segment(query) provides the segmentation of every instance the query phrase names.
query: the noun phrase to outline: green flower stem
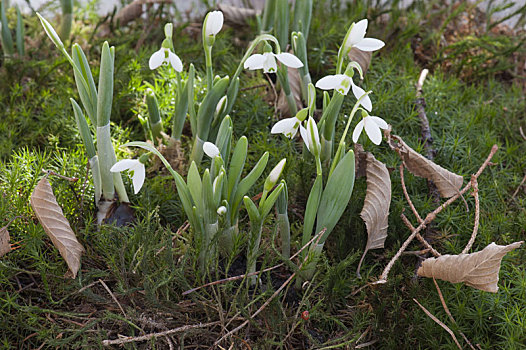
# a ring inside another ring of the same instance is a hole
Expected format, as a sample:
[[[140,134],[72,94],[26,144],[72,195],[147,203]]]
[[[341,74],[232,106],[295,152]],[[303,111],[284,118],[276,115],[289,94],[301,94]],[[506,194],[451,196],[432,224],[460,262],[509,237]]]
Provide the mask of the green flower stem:
[[[212,46],[205,46],[205,55],[206,69],[207,83],[208,91],[212,91],[211,90],[213,86],[213,78],[212,57]]]
[[[277,76],[280,83],[283,89],[286,99],[291,115],[295,115],[297,112],[297,107],[295,99],[293,95],[289,84],[288,75],[288,70],[285,65],[281,64],[278,68],[277,72]]]
[[[247,275],[256,271],[256,263],[261,239],[262,225],[262,220],[257,220],[255,221],[251,221],[251,226],[247,254]],[[248,278],[252,285],[256,284],[257,280],[257,276],[255,275]]]
[[[263,12],[263,16],[261,22],[261,30],[262,32],[266,32],[270,31],[274,22],[275,11],[276,5],[276,0],[266,0],[265,2],[265,6]]]
[[[22,17],[20,10],[18,6],[16,6],[17,19],[16,30],[16,44],[19,56],[22,57],[25,55],[25,45],[24,40],[25,32],[24,25]]]
[[[1,27],[0,29],[2,46],[4,53],[4,55],[9,56],[14,54],[14,46],[12,37],[11,32],[8,26],[8,22],[6,14],[7,0],[0,0],[0,17]]]
[[[60,36],[62,40],[68,40],[70,35],[72,25],[73,15],[73,0],[61,0],[62,16],[62,20],[60,28]]]

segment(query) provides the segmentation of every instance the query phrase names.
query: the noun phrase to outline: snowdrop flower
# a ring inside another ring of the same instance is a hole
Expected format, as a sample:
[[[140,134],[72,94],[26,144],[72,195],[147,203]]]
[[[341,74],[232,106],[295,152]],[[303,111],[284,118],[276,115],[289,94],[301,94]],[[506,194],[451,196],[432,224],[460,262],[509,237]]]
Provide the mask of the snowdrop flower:
[[[273,168],[268,176],[265,181],[264,185],[264,189],[265,191],[269,191],[275,186],[279,179],[286,163],[286,158],[284,158]]]
[[[352,139],[355,144],[364,128],[367,135],[374,144],[379,145],[382,139],[382,134],[380,129],[387,129],[388,125],[383,119],[376,116],[366,116],[357,124],[353,132]]]
[[[353,23],[348,31],[344,40],[343,47],[347,53],[353,46],[363,51],[375,51],[381,49],[385,44],[384,42],[378,39],[372,38],[365,38],[368,22],[366,18],[356,23]]]
[[[312,117],[309,118],[306,124],[306,128],[300,125],[300,132],[303,140],[309,151],[315,156],[319,156],[321,150],[321,146],[318,129],[316,123]]]
[[[170,48],[161,47],[161,49],[157,51],[150,57],[149,62],[149,66],[151,70],[155,69],[163,64],[167,65],[168,63],[172,66],[175,71],[180,72],[182,71],[183,67],[182,61],[180,59],[175,53],[171,52]]]
[[[203,29],[204,33],[207,37],[214,36],[221,30],[223,26],[224,18],[223,13],[220,11],[212,11],[207,14],[204,21],[203,25]]]
[[[223,215],[227,213],[227,208],[224,206],[220,206],[217,210],[217,214],[222,216]]]
[[[279,121],[272,127],[271,132],[273,134],[278,134],[280,133],[291,139],[295,137],[300,126],[302,121],[305,119],[308,113],[308,108],[306,108],[301,110],[297,113],[295,117],[290,118],[286,118]]]
[[[304,66],[301,60],[294,55],[289,53],[283,53],[275,54],[271,52],[265,52],[262,54],[254,54],[247,58],[247,59],[244,63],[244,68],[250,70],[263,69],[264,73],[274,73],[277,71],[277,67],[276,58],[282,63],[286,66],[293,68],[299,68]]]
[[[316,83],[316,87],[325,90],[330,90],[334,89],[343,95],[347,95],[348,91],[352,88],[353,94],[358,100],[367,93],[361,88],[355,85],[351,77],[345,74],[337,74],[335,75],[330,75],[326,76],[321,79]],[[372,103],[368,95],[365,95],[361,101],[361,105],[368,111],[372,111]]]
[[[111,167],[110,172],[121,172],[127,170],[133,171],[132,179],[134,191],[135,195],[139,192],[144,183],[145,177],[145,167],[143,163],[136,159],[125,159],[116,163]]]
[[[220,152],[217,146],[214,144],[210,142],[205,142],[203,145],[203,150],[206,155],[213,159],[214,158],[218,156],[220,156]]]

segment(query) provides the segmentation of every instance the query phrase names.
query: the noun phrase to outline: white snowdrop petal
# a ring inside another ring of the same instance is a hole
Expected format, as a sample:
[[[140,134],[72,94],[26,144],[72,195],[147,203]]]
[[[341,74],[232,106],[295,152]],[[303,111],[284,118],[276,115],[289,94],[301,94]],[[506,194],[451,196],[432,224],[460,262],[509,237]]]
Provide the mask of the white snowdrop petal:
[[[263,63],[263,69],[265,73],[275,73],[277,70],[277,65],[276,60],[273,53],[264,53],[263,55],[265,56],[265,60]]]
[[[378,39],[372,38],[365,38],[358,42],[358,43],[354,44],[355,47],[363,51],[375,51],[381,49],[385,44],[384,42]]]
[[[281,175],[282,172],[286,162],[286,159],[282,159],[272,170],[268,176],[270,181],[274,184],[275,184]]]
[[[153,54],[152,55],[149,60],[149,68],[152,70],[157,68],[164,62],[165,58],[165,53],[163,48],[160,49]]]
[[[355,143],[357,142],[362,131],[364,127],[364,121],[362,118],[362,120],[358,122],[353,132],[352,137],[353,142]]]
[[[138,166],[133,169],[134,171],[132,178],[133,187],[134,189],[134,193],[136,194],[139,192],[143,185],[145,180],[145,169],[144,164],[143,164],[139,162],[140,166]]]
[[[276,134],[281,133],[285,134],[293,132],[295,133],[295,125],[299,122],[296,117],[292,117],[294,118],[289,118],[283,119],[279,121],[272,127],[271,132],[272,134]]]
[[[208,14],[208,17],[206,23],[205,34],[208,36],[212,35],[216,35],[222,28],[224,20],[223,12],[219,11],[213,11]]]
[[[337,89],[345,78],[345,75],[341,74],[337,74],[339,75],[329,75],[324,77],[317,81],[315,86],[320,89],[326,90]]]
[[[311,117],[309,117],[307,125],[308,127],[308,131],[310,139],[310,143],[316,145],[320,145],[319,133],[318,130],[315,120]],[[314,134],[314,140],[312,140],[312,134]]]
[[[364,120],[364,127],[367,134],[370,139],[374,144],[378,145],[381,143],[382,137],[380,129],[376,123],[369,117],[365,117]]]
[[[276,54],[275,57],[281,62],[287,66],[293,68],[298,68],[303,67],[303,64],[299,58],[292,54],[288,53],[279,53],[281,54]]]
[[[110,169],[111,172],[121,172],[125,170],[131,169],[137,166],[137,163],[141,163],[137,160],[135,159],[125,159],[119,161],[113,165]]]
[[[375,116],[370,116],[369,118],[375,122],[379,127],[379,128],[384,129],[388,129],[388,124],[382,118]]]
[[[203,151],[211,158],[215,158],[215,157],[220,155],[220,152],[216,145],[210,142],[205,142],[203,145]]]
[[[351,83],[353,93],[357,99],[359,99],[367,92],[361,88],[353,83]],[[372,103],[369,97],[370,96],[366,96],[361,100],[361,104],[369,113],[372,109]]]
[[[170,51],[169,52],[169,60],[171,65],[174,69],[175,71],[180,72],[183,70],[183,65],[181,59],[174,53]]]
[[[250,56],[249,56],[245,62],[244,63],[244,68],[249,70],[262,69],[266,58],[264,55],[260,54],[254,54]]]
[[[365,36],[368,24],[368,19],[364,19],[354,24],[346,44],[347,47],[353,46],[362,40]]]
[[[300,124],[300,133],[303,140],[309,151],[311,151],[311,148],[309,139],[307,130],[302,126]]]

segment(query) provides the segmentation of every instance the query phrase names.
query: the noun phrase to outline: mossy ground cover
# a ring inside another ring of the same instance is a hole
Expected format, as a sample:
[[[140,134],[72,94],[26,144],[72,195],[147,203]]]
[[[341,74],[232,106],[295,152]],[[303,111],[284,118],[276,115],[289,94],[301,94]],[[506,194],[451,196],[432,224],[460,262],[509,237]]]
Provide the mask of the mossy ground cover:
[[[0,70],[0,218],[5,222],[20,215],[7,229],[20,247],[0,259],[0,347],[8,349],[29,348],[102,348],[101,340],[169,330],[180,326],[217,321],[215,325],[130,344],[126,348],[169,348],[169,342],[183,348],[206,348],[255,312],[292,273],[286,267],[262,276],[265,288],[254,290],[245,282],[227,282],[183,296],[183,291],[224,277],[225,260],[207,277],[196,276],[196,253],[192,247],[192,232],[184,229],[185,219],[172,179],[161,170],[147,179],[144,190],[130,198],[138,219],[132,227],[103,226],[98,231],[95,224],[92,183],[86,179],[87,161],[67,98],[76,94],[70,65],[59,55],[33,17],[27,19],[27,34],[40,44],[28,48],[28,59],[3,61]],[[455,59],[446,64],[439,35],[447,32],[447,24],[470,12],[470,8],[449,7],[441,10],[420,1],[405,11],[399,10],[396,2],[376,8],[369,1],[344,4],[329,0],[316,2],[308,46],[310,67],[314,82],[327,74],[349,23],[367,16],[371,35],[387,41],[386,49],[375,55],[364,82],[373,92],[374,114],[383,117],[408,144],[423,153],[419,118],[415,106],[415,84],[422,68],[432,69],[423,89],[438,164],[468,179],[480,166],[495,143],[500,149],[479,179],[481,214],[479,234],[472,251],[480,250],[493,241],[502,245],[525,239],[526,227],[525,195],[524,187],[512,198],[525,173],[526,143],[518,129],[525,126],[524,77],[517,73],[513,58],[524,54],[522,33],[512,37],[491,33],[487,34],[484,64],[458,58],[471,53],[473,37],[459,37],[454,44]],[[362,280],[354,272],[367,240],[366,228],[359,216],[365,193],[365,180],[357,179],[350,204],[331,237],[315,278],[300,291],[293,291],[293,285],[274,299],[249,325],[223,343],[224,347],[260,349],[347,348],[370,342],[372,348],[457,348],[452,339],[413,302],[413,297],[457,333],[461,332],[480,348],[522,349],[526,343],[526,256],[523,248],[506,255],[500,274],[499,293],[493,294],[438,281],[456,325],[449,322],[432,281],[415,277],[417,258],[406,254],[394,267],[386,284],[359,289],[378,275],[409,234],[399,215],[408,208],[400,187],[399,157],[384,143],[377,147],[367,140],[364,146],[391,169],[393,191],[386,249],[370,251],[362,267]],[[146,87],[154,87],[165,119],[169,126],[170,90],[162,78],[168,71],[151,72],[147,64],[150,54],[159,48],[165,14],[115,30],[101,38],[93,30],[102,30],[95,17],[74,24],[75,41],[81,42],[91,63],[98,60],[103,39],[116,46],[115,96],[112,113],[114,145],[145,138],[136,114],[147,114],[143,98]],[[284,176],[288,183],[293,252],[300,248],[302,221],[308,191],[315,177],[312,160],[302,158],[302,143],[269,134],[275,120],[272,90],[262,74],[243,73],[241,92],[232,114],[235,139],[246,134],[250,143],[248,164],[254,164],[263,152],[269,151],[271,165],[286,157],[288,161]],[[30,209],[29,198],[44,169],[80,179],[74,183],[55,177],[50,178],[57,198],[85,250],[79,275],[74,280],[63,277],[68,269]],[[434,246],[444,253],[459,254],[471,234],[474,215],[460,200],[439,215],[432,228]],[[254,36],[254,25],[223,31],[214,48],[216,74],[233,74],[248,41]],[[200,33],[188,22],[176,28],[174,48],[185,64],[193,62],[202,80],[205,76]],[[426,181],[406,173],[406,185],[417,209],[422,215],[437,207],[430,198]],[[273,222],[264,227],[263,252],[257,267],[270,267],[282,261],[273,249]],[[129,157],[132,150],[119,149],[118,158]],[[427,52],[431,58],[424,63],[418,49]],[[348,98],[341,111],[350,111],[352,105]],[[241,219],[241,231],[248,230],[247,220]],[[231,271],[243,262],[239,259],[232,262]],[[473,209],[473,197],[464,198]],[[119,303],[123,311],[105,288],[105,284]],[[422,249],[417,243],[411,244],[413,250]],[[300,316],[308,310],[308,321]],[[182,145],[188,150],[189,138]]]

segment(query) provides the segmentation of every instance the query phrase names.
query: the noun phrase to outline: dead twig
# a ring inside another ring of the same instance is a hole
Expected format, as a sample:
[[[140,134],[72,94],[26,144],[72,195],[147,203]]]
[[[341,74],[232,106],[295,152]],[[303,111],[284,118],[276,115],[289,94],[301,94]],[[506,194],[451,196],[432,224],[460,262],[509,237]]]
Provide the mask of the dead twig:
[[[76,182],[80,179],[73,177],[67,177],[63,175],[57,173],[51,170],[48,170],[42,169],[42,172],[47,174],[50,175],[56,176],[60,178],[64,179],[71,182]]]
[[[519,185],[514,192],[511,197],[512,201],[515,198],[519,191],[526,181],[526,173]]]
[[[395,255],[390,261],[384,269],[381,276],[379,280],[372,284],[379,284],[387,282],[387,277],[391,269],[402,253],[421,230],[435,219],[437,215],[457,199],[469,190],[473,185],[473,181],[471,181],[455,195],[450,198],[432,212],[428,214],[421,224],[413,230],[411,234],[402,245],[398,251]],[[472,176],[472,178],[477,179],[488,165],[489,165],[490,161],[498,149],[498,145],[494,145],[491,150],[487,158],[481,166],[475,175]]]
[[[458,326],[455,320],[446,304],[442,293],[435,278],[433,278],[433,281],[437,290],[440,299],[443,307],[450,320],[456,325]],[[459,330],[459,332],[463,338],[471,348],[471,349],[476,350],[471,343],[464,334],[464,333]]]
[[[473,175],[471,179],[471,183],[473,190],[473,194],[475,201],[475,212],[474,227],[470,239],[466,245],[462,252],[462,254],[467,254],[471,248],[476,238],[478,231],[480,219],[480,205],[479,196],[478,192],[479,192],[477,179],[476,179]]]
[[[426,252],[430,252],[436,257],[438,257],[442,255],[437,251],[419,234],[417,234],[416,237],[422,244],[426,248]],[[415,229],[410,222],[406,216],[402,213],[400,216],[405,225],[413,232]]]
[[[185,221],[178,229],[174,236],[172,238],[172,243],[184,232],[190,227],[190,225],[188,221]],[[166,247],[167,246],[163,246],[156,252],[155,256],[159,255]]]
[[[243,88],[240,89],[241,92],[250,90],[255,89],[262,88],[260,87],[265,87],[268,85],[266,84],[260,84],[256,85]]]
[[[205,323],[206,324],[201,323],[194,325],[187,325],[173,329],[161,332],[156,333],[152,333],[141,336],[135,337],[122,337],[118,339],[112,340],[103,340],[101,344],[105,346],[114,345],[120,345],[132,342],[137,342],[149,340],[153,338],[157,338],[162,337],[176,333],[184,332],[192,329],[205,328],[217,325],[221,322],[216,321],[215,322]]]
[[[426,314],[429,317],[438,324],[451,335],[451,336],[458,348],[462,350],[462,348],[452,330],[432,314],[414,298],[413,299],[413,300]]]
[[[115,302],[116,303],[126,319],[127,316],[123,308],[117,299],[109,288],[106,284],[102,279],[97,280],[99,281],[110,295],[111,297]]]

